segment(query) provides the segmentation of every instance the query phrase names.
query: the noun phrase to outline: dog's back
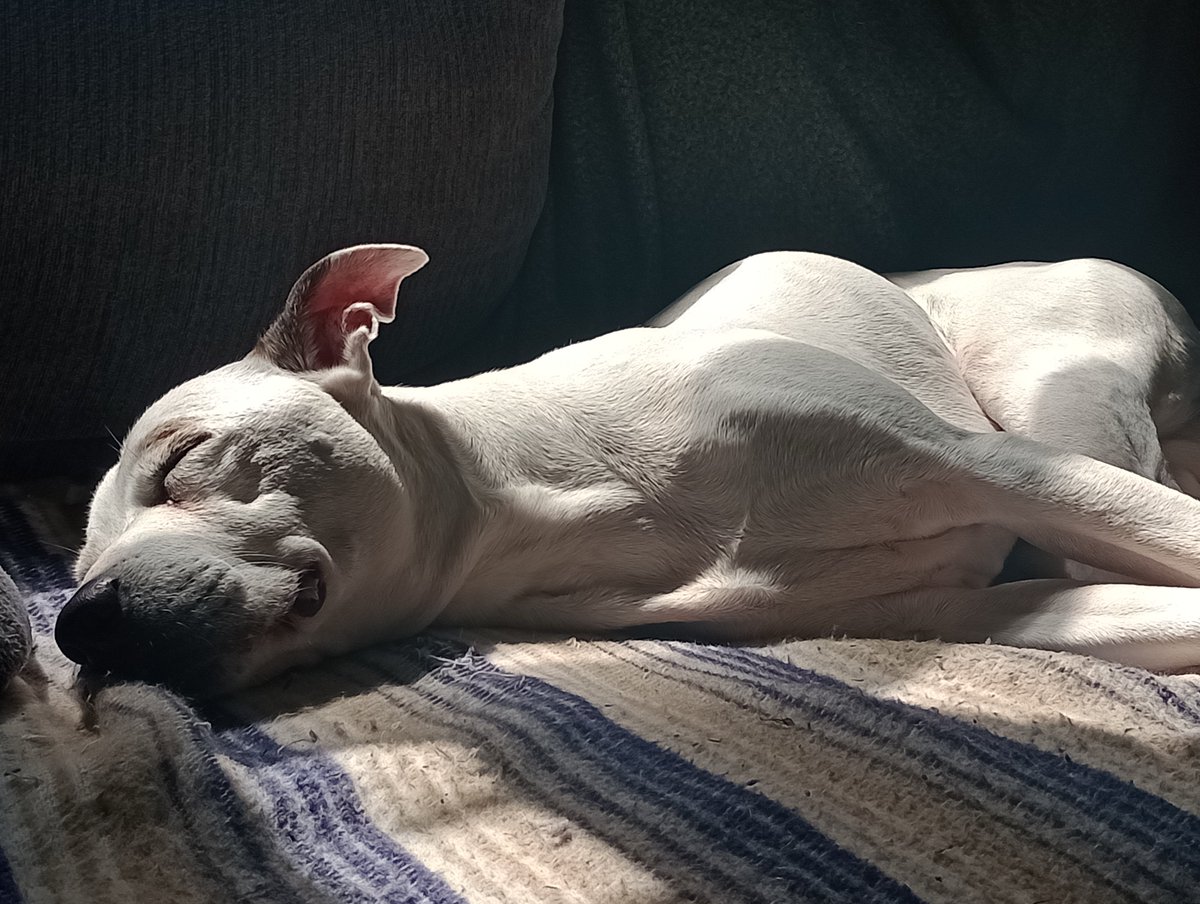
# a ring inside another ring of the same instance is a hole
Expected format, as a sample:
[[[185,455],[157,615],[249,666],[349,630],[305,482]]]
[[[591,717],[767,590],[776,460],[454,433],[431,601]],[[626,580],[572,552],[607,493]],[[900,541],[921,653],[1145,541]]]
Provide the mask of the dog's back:
[[[731,265],[694,288],[650,323],[677,329],[719,330],[740,327],[763,329],[839,354],[899,384],[942,418],[963,429],[982,432],[993,429],[975,401],[949,349],[941,339],[923,310],[902,290],[878,274],[844,260],[807,252],[768,252]]]

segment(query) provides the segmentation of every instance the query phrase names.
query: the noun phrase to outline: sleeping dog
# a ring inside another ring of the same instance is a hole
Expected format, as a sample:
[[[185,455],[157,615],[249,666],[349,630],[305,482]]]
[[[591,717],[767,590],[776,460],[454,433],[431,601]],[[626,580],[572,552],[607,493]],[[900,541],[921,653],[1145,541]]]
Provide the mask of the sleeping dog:
[[[56,638],[63,653],[89,670],[167,683],[191,694],[208,694],[260,681],[288,667],[437,626],[492,626],[588,633],[638,630],[719,641],[839,635],[977,641],[1081,652],[1166,671],[1200,664],[1200,462],[1198,334],[1178,302],[1154,281],[1115,263],[1087,260],[881,276],[838,258],[781,251],[750,257],[713,275],[648,324],[556,350],[523,365],[429,388],[382,387],[373,376],[368,344],[395,313],[399,284],[428,261],[415,246],[371,245],[338,250],[301,275],[279,316],[247,357],[175,387],[140,417],[94,496],[76,575],[83,583],[57,619]],[[1018,539],[1044,553],[1026,580],[996,581]]]

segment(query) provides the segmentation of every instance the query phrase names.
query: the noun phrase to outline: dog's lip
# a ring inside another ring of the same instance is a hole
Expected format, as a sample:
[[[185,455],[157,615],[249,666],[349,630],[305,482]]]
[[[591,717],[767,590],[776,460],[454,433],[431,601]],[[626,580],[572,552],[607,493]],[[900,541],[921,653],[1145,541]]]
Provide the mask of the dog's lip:
[[[321,609],[327,596],[327,585],[324,569],[318,561],[311,560],[296,569],[297,587],[286,601],[286,608],[269,621],[261,636],[271,640],[278,640],[304,633]],[[305,590],[306,575],[315,587],[319,585],[321,605],[309,614],[296,610],[296,597]]]
[[[311,562],[299,572],[296,592],[293,595],[289,614],[304,618],[312,618],[323,608],[327,595],[327,586],[323,570],[317,562]]]

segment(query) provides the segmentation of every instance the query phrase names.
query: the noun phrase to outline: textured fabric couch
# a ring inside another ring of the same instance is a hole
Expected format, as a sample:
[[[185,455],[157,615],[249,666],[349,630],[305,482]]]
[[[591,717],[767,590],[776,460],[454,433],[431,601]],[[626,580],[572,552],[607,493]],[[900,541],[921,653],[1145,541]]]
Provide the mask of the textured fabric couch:
[[[0,903],[428,902],[432,904],[878,902],[1188,902],[1200,886],[1200,676],[1162,676],[1078,656],[995,646],[819,639],[736,648],[677,642],[445,633],[374,647],[198,707],[150,684],[119,684],[81,701],[72,665],[52,643],[54,619],[75,588],[70,566],[86,490],[64,481],[9,482],[38,475],[86,476],[115,458],[110,439],[170,384],[245,353],[303,267],[334,247],[371,240],[421,243],[434,261],[405,285],[401,315],[372,348],[382,379],[431,381],[527,358],[554,345],[642,320],[700,277],[747,253],[781,247],[834,252],[882,271],[1088,255],[1113,257],[1155,276],[1197,312],[1200,269],[1200,7],[1190,2],[751,0],[324,2],[317,0],[118,0],[104,5],[49,0],[0,6],[0,565],[27,604],[35,656],[0,694]]]
[[[150,400],[177,381],[245,353],[303,267],[335,247],[366,241],[408,241],[426,246],[434,260],[405,290],[403,312],[377,343],[377,369],[383,381],[430,381],[525,359],[555,345],[640,321],[704,275],[747,253],[775,248],[825,250],[882,270],[985,264],[1006,260],[1105,255],[1146,271],[1194,307],[1200,257],[1200,9],[1187,1],[919,0],[897,3],[754,0],[588,0],[454,0],[365,3],[126,0],[105,6],[50,0],[0,9],[0,418],[0,477],[87,470],[112,459],[110,444]]]

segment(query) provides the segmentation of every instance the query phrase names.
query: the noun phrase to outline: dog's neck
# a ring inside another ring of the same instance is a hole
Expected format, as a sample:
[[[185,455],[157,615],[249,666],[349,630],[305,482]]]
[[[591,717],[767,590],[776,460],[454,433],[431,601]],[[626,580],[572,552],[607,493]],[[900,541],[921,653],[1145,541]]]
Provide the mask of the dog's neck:
[[[356,419],[373,436],[392,464],[403,491],[405,509],[398,522],[407,526],[402,542],[410,548],[396,548],[387,561],[397,572],[381,576],[382,583],[404,593],[422,608],[425,623],[446,604],[473,565],[479,542],[488,520],[487,480],[476,458],[439,410],[424,400],[421,388],[389,390],[373,393],[369,403],[352,411]]]
[[[391,459],[411,507],[414,549],[396,550],[397,584],[424,598],[438,612],[435,621],[448,624],[486,623],[499,608],[520,597],[567,592],[613,572],[613,568],[637,571],[636,558],[645,551],[637,518],[645,501],[635,485],[551,425],[557,415],[544,401],[506,385],[501,393],[487,377],[431,388],[386,387],[359,419]]]

